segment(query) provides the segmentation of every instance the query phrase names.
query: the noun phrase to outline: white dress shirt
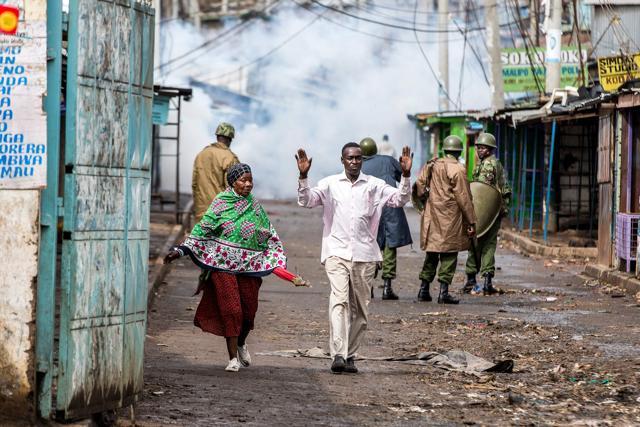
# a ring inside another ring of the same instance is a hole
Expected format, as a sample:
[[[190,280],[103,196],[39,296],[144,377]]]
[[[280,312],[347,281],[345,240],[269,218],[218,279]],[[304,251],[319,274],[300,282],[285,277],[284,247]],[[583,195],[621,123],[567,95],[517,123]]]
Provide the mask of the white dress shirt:
[[[382,261],[382,255],[376,241],[377,233],[383,207],[402,207],[410,200],[410,179],[402,176],[399,188],[388,185],[381,179],[361,173],[353,184],[344,173],[327,177],[319,181],[316,187],[310,188],[307,179],[299,179],[298,200],[299,206],[310,208],[323,205],[323,219],[324,225],[322,243],[321,263],[333,255],[350,261],[363,262]]]

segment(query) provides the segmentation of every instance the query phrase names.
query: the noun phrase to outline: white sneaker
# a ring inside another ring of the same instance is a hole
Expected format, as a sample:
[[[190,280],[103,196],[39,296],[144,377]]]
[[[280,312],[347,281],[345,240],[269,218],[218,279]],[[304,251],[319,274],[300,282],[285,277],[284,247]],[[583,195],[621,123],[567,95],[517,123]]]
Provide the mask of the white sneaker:
[[[241,364],[238,360],[237,358],[234,358],[230,360],[226,368],[225,367],[225,371],[232,372],[238,372],[241,366]]]
[[[238,347],[238,358],[242,366],[246,367],[250,366],[251,362],[251,358],[250,353],[249,353],[247,344]]]

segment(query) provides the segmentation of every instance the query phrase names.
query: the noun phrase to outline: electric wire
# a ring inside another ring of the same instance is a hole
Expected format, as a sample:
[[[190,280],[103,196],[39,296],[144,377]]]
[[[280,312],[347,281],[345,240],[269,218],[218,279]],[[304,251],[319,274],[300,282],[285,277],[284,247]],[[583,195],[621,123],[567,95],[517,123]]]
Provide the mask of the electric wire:
[[[580,72],[578,79],[577,80],[579,84],[581,82],[586,85],[586,83],[584,80],[584,70],[585,72],[582,56],[582,46],[580,38],[580,34],[579,21],[577,10],[577,0],[572,0],[572,6],[574,17],[574,27],[576,32],[576,36],[578,47],[578,56],[579,60]]]
[[[427,44],[434,44],[438,41],[428,41],[420,40],[416,41],[399,39],[387,36],[383,36],[367,32],[353,28],[336,21],[332,20],[326,16],[328,10],[325,8],[325,12],[319,13],[294,0],[291,0],[295,5],[308,12],[313,14],[317,17],[335,25],[356,33],[386,41],[411,44],[416,44],[420,43]],[[220,74],[210,78],[205,79],[205,81],[215,80],[238,72],[247,67],[264,59],[267,55],[265,55],[241,66],[231,71]],[[208,71],[193,75],[192,78],[197,79],[211,73]],[[462,38],[453,40],[455,42],[464,40]]]
[[[602,0],[603,9],[605,9],[605,12],[608,12],[611,18],[615,18],[615,23],[619,25],[619,29],[623,34],[634,46],[637,51],[640,51],[640,47],[633,37],[629,33],[621,19],[612,7],[609,1],[605,0]],[[621,46],[629,45],[617,35],[618,27],[613,27],[614,34]]]
[[[375,24],[387,27],[392,28],[417,32],[428,33],[454,33],[458,30],[452,30],[418,29],[416,26],[412,27],[403,26],[375,20],[360,16],[351,13],[332,6],[326,5],[321,2],[317,0],[309,0],[309,1],[322,7],[333,11],[334,12],[348,16],[352,18]],[[483,28],[474,28],[467,31],[481,31]]]
[[[485,81],[490,88],[491,84],[486,72],[484,65],[481,59],[473,47],[471,47],[472,54],[473,54],[479,65],[483,76]],[[467,40],[467,33],[465,30],[463,33],[463,29],[459,27],[457,23],[456,24],[454,20],[454,23],[460,32],[464,35],[464,40],[465,46],[466,48]],[[488,52],[488,48],[487,46],[487,50]]]
[[[391,10],[401,12],[409,13],[413,14],[414,13],[413,9],[407,9],[388,6],[384,5],[385,6],[375,3],[368,3],[367,1],[367,5],[371,5],[376,8],[383,9]],[[418,15],[439,15],[444,14],[449,16],[450,12],[445,13],[437,11],[418,11]],[[485,6],[477,6],[470,10],[476,11],[485,9]]]
[[[516,22],[516,27],[524,44],[526,53],[529,60],[529,65],[535,81],[539,94],[544,94],[544,87],[539,80],[529,46],[527,42],[527,36],[522,26],[522,22],[517,4],[517,0],[513,0],[513,4],[507,6],[513,17]],[[517,10],[518,17],[515,16],[513,10],[515,7]],[[515,46],[515,41],[512,34],[512,38]],[[509,0],[506,1],[509,3]]]
[[[326,16],[321,14],[306,6],[300,3],[295,0],[291,0],[292,4],[293,3],[301,9],[320,17],[325,21],[350,31],[374,38],[387,41],[400,43],[413,44],[418,43],[414,40],[410,40],[398,39],[393,37],[387,36],[383,36],[376,34],[360,30],[346,25],[340,22],[333,20]],[[425,44],[434,44],[438,42],[436,41],[422,40],[421,42]],[[463,39],[457,39],[453,41],[460,41]]]
[[[423,48],[418,36],[418,32],[415,29],[415,23],[414,26],[414,36],[416,40],[419,49],[424,59],[427,64],[428,68],[438,84],[439,88],[445,95],[448,100],[459,110],[459,106],[456,106],[456,103],[452,100],[450,95],[448,91],[444,86],[437,74],[435,72],[430,61]],[[418,0],[415,0],[414,13],[414,21],[417,21]]]
[[[178,56],[171,59],[155,67],[155,69],[162,69],[195,53],[201,50],[209,51],[208,47],[229,35],[232,35],[237,32],[243,30],[256,20],[253,18],[242,21],[223,32],[218,34],[212,38],[205,41],[199,45]],[[264,13],[268,9],[272,9],[276,7],[280,4],[281,0],[275,0],[275,2],[261,9],[259,13]],[[214,48],[220,46],[217,43]],[[176,67],[174,70],[181,67]]]
[[[460,107],[462,104],[463,80],[464,76],[464,69],[466,53],[467,43],[467,33],[465,30],[464,35],[463,51],[461,61],[458,89],[458,95],[457,102]],[[469,23],[468,22],[468,18],[469,14],[467,11],[465,14],[465,24]],[[468,1],[469,0],[465,1],[465,6],[468,7]]]
[[[293,33],[280,43],[268,51],[264,54],[254,59],[249,62],[237,67],[233,70],[223,73],[217,75],[203,80],[209,82],[215,81],[219,79],[236,73],[248,67],[258,63],[262,61],[282,48],[293,40],[309,28],[314,24],[322,17],[318,16],[312,19],[312,20],[302,27]]]

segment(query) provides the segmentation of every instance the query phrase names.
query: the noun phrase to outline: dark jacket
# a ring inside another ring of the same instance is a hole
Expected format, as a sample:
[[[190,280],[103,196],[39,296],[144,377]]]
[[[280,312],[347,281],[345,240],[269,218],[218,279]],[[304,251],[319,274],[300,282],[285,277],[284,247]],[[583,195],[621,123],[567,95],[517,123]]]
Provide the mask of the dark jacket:
[[[412,240],[410,231],[406,216],[403,208],[394,208],[384,207],[378,230],[377,241],[378,245],[382,250],[386,246],[393,248],[401,247],[411,244]],[[364,157],[362,172],[369,175],[382,179],[388,184],[395,187],[400,180],[402,172],[399,161],[390,156],[382,155],[376,155],[372,156]]]

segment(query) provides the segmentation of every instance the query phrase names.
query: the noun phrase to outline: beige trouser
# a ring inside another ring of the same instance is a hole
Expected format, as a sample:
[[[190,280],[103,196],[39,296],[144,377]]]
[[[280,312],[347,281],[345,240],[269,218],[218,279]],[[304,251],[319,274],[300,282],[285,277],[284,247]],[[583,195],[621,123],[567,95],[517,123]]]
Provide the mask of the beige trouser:
[[[325,268],[331,287],[329,302],[330,336],[330,352],[332,358],[338,354],[346,358],[355,355],[360,345],[364,332],[367,328],[368,312],[368,305],[370,301],[371,283],[375,272],[376,262],[353,262],[334,256],[327,259],[325,263]]]

